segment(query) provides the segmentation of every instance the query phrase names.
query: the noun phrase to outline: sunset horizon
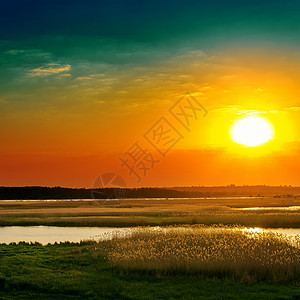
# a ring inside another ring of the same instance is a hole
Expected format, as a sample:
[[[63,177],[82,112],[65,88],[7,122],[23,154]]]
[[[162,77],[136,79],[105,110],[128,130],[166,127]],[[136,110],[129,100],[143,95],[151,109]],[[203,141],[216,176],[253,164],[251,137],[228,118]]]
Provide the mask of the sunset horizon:
[[[42,4],[35,1],[32,5],[20,2],[15,11],[12,4],[5,2],[1,17],[7,28],[0,36],[1,80],[0,96],[1,132],[0,166],[0,185],[7,186],[41,185],[46,186],[92,187],[96,179],[106,173],[118,173],[132,187],[150,186],[237,185],[300,185],[300,180],[297,175],[300,165],[298,157],[300,147],[299,116],[300,112],[298,71],[300,45],[295,37],[299,34],[297,14],[300,4],[291,0],[287,6],[278,1],[260,3],[255,1],[219,3],[215,8],[213,3],[189,1],[183,6],[177,1],[158,5],[157,1],[136,5],[119,1],[114,5],[106,2],[91,1],[91,7],[75,0],[70,6],[55,1],[44,10]]]
[[[17,299],[108,299],[222,299],[251,300],[300,299],[300,57],[300,0],[174,0],[170,1],[148,0],[1,0],[0,6],[0,300]]]

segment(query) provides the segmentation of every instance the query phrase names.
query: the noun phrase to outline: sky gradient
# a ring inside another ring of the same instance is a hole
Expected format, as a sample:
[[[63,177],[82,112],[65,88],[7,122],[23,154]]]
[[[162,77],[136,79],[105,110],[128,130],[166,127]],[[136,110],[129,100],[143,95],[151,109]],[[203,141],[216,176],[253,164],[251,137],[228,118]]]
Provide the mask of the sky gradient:
[[[299,172],[300,79],[300,1],[164,1],[117,1],[2,1],[0,5],[0,140],[0,184],[13,186],[34,185],[80,187],[91,187],[98,176],[107,171],[121,174],[129,186],[220,185],[237,184],[300,185]],[[230,137],[230,129],[234,121],[244,117],[258,115],[267,118],[274,128],[274,139],[261,147],[251,148],[235,144]],[[161,117],[165,118],[183,137],[163,156],[143,137]],[[142,174],[139,182],[120,160],[137,141],[157,161],[147,174]],[[194,120],[188,131],[168,110],[187,93],[208,112]]]

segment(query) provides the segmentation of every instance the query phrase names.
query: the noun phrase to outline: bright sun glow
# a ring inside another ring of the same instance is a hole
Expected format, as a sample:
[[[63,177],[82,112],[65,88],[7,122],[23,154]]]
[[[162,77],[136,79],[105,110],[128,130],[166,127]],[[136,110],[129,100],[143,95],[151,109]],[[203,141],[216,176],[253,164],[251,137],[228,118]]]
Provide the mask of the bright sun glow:
[[[234,142],[250,147],[254,147],[266,143],[273,138],[273,129],[270,123],[266,119],[259,117],[247,117],[240,120],[236,121],[233,125],[231,129],[231,137]]]

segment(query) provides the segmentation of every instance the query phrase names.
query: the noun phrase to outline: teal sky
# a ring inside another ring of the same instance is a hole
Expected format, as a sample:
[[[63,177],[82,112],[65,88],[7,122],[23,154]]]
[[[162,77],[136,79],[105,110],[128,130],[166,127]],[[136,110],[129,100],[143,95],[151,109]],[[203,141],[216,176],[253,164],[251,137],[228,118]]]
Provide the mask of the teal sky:
[[[263,49],[268,52],[278,48],[298,49],[300,29],[300,1],[294,1],[169,1],[25,1],[17,1],[2,1],[0,13],[1,30],[0,37],[0,103],[4,110],[28,107],[46,101],[48,106],[52,105],[61,109],[62,102],[55,100],[59,97],[69,97],[72,90],[78,95],[84,90],[76,79],[97,74],[104,74],[108,77],[100,83],[104,88],[110,85],[114,91],[121,90],[130,83],[132,78],[123,78],[128,70],[158,66],[171,59],[193,51],[202,51],[209,55],[219,55],[224,48]],[[77,105],[75,100],[65,98],[63,105],[73,107]],[[98,98],[106,102],[110,97],[99,89]],[[39,68],[47,69],[39,73]],[[76,93],[73,89],[76,84]]]
[[[158,63],[162,60],[193,50],[212,51],[219,47],[236,45],[251,46],[272,46],[298,47],[298,38],[300,31],[300,1],[230,1],[71,1],[2,1],[0,14],[1,30],[0,38],[1,60],[1,77],[2,89],[9,88],[12,80],[19,78],[25,73],[44,64],[52,62],[60,65],[70,64],[72,68],[72,74],[73,78],[89,73],[82,66],[87,66],[91,74],[91,64],[100,63],[124,66],[129,64],[133,64],[141,66],[154,63]]]

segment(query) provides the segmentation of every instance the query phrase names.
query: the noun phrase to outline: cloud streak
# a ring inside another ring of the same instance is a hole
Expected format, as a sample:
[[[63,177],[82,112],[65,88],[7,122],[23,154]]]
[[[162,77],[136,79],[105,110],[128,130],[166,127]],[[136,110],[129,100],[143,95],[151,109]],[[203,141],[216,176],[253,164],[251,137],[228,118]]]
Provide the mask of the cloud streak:
[[[38,76],[46,76],[60,73],[68,71],[71,69],[71,65],[68,64],[64,65],[53,63],[49,63],[49,64],[30,70],[29,75],[29,76],[33,77]]]

